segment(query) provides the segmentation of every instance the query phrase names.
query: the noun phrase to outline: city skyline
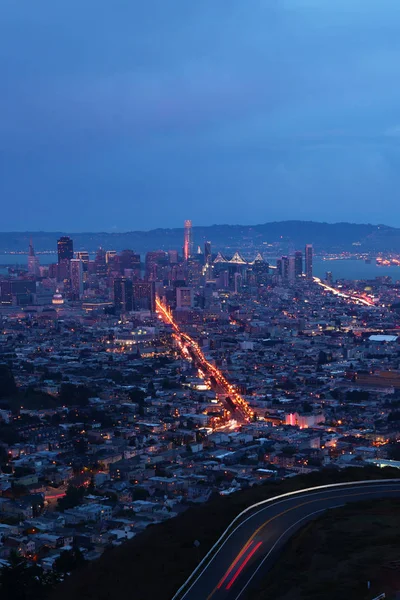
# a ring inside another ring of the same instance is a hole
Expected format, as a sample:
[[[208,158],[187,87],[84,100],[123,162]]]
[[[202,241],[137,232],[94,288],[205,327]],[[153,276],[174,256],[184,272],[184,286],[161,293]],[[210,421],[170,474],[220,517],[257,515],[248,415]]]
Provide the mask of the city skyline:
[[[7,92],[0,100],[0,141],[1,165],[0,192],[4,206],[2,228],[8,231],[24,229],[54,230],[62,219],[65,231],[92,230],[122,231],[126,228],[143,230],[177,225],[176,215],[189,212],[194,223],[253,223],[290,217],[328,221],[365,221],[380,224],[390,214],[394,225],[400,225],[397,215],[399,109],[400,88],[397,84],[399,4],[395,0],[365,1],[289,0],[285,3],[259,2],[244,6],[242,2],[165,3],[155,0],[148,3],[78,3],[74,0],[67,4],[4,1],[0,37],[0,77]]]

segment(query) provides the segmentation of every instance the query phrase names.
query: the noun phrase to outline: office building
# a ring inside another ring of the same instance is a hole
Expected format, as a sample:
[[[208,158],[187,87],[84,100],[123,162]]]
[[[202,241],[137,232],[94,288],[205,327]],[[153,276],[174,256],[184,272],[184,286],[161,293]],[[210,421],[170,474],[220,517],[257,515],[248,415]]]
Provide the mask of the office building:
[[[40,267],[38,258],[36,257],[32,241],[32,238],[30,241],[28,255],[28,271],[29,275],[36,276],[34,277],[40,276]]]
[[[153,281],[162,280],[162,276],[165,266],[169,267],[169,255],[164,251],[161,250],[157,251],[152,251],[147,253],[145,259],[145,265],[146,277],[149,281]]]
[[[131,250],[127,249],[121,252],[119,256],[119,261],[121,272],[123,273],[127,270],[132,271],[133,278],[139,279],[141,274],[141,259],[140,255]]]
[[[22,280],[7,280],[0,281],[0,304],[7,305],[21,306],[33,303],[36,292],[36,284],[34,281]]]
[[[73,258],[74,254],[73,249],[73,241],[70,237],[66,236],[62,236],[57,242],[58,260],[59,265],[63,261],[69,261]]]
[[[86,272],[88,271],[89,260],[89,253],[86,251],[79,251],[77,252],[76,253],[76,258],[81,260],[83,264],[83,271]]]
[[[168,252],[169,260],[170,264],[177,264],[178,262],[178,251],[176,250],[168,250]]]
[[[70,260],[70,265],[71,291],[72,295],[75,300],[81,299],[83,295],[83,261],[77,258]]]
[[[106,253],[104,249],[100,248],[96,251],[96,255],[94,261],[94,270],[97,276],[100,277],[105,277],[107,274]]]
[[[133,283],[133,310],[148,310],[154,313],[155,309],[155,286],[154,282],[149,282],[142,281]]]
[[[305,248],[305,271],[306,277],[309,281],[313,279],[313,248],[312,244],[307,244]]]
[[[289,258],[286,256],[282,256],[281,258],[277,260],[277,274],[283,281],[287,281],[289,277]]]
[[[294,256],[290,256],[288,260],[288,277],[289,281],[293,282],[295,280],[296,276],[296,257]]]
[[[295,277],[298,278],[302,276],[303,270],[303,256],[301,251],[296,251],[294,256],[295,260]]]
[[[193,252],[192,226],[191,220],[186,220],[184,224],[184,239],[183,252],[184,260],[187,261],[192,256]]]
[[[117,310],[124,312],[128,312],[133,310],[133,285],[131,280],[124,277],[114,279],[114,305]]]
[[[117,255],[117,252],[114,250],[108,250],[110,251],[106,251],[105,257],[105,261],[107,265],[108,265],[113,262],[113,261]]]
[[[193,288],[189,287],[176,287],[176,306],[178,310],[187,309],[193,308]]]
[[[211,264],[212,260],[211,243],[210,241],[206,241],[204,245],[204,261],[206,265],[207,265]]]

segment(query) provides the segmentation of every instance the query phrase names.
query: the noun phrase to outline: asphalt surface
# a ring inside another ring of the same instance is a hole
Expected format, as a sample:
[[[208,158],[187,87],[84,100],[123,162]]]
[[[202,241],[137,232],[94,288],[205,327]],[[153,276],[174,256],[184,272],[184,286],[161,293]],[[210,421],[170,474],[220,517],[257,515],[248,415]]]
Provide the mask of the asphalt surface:
[[[264,575],[277,558],[283,547],[293,533],[307,522],[317,517],[325,510],[343,505],[347,503],[389,497],[400,497],[400,480],[399,483],[386,483],[354,484],[336,488],[330,488],[318,491],[302,492],[255,509],[241,518],[212,557],[200,570],[176,598],[183,600],[245,600],[257,580]]]

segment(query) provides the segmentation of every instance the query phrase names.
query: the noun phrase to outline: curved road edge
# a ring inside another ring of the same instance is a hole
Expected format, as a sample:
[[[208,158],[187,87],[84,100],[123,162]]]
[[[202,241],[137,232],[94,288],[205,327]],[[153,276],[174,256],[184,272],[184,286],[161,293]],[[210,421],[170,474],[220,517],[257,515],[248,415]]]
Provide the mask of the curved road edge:
[[[383,485],[387,484],[400,483],[400,478],[398,479],[386,479],[355,481],[345,482],[311,487],[289,492],[272,497],[249,506],[237,515],[232,521],[193,571],[177,591],[171,600],[178,600],[184,597],[191,588],[202,575],[216,555],[235,532],[240,527],[247,521],[257,514],[256,509],[262,507],[262,511],[269,505],[281,500],[295,497],[314,492],[321,492],[335,488],[346,488],[347,486],[360,487],[367,485],[376,484]]]

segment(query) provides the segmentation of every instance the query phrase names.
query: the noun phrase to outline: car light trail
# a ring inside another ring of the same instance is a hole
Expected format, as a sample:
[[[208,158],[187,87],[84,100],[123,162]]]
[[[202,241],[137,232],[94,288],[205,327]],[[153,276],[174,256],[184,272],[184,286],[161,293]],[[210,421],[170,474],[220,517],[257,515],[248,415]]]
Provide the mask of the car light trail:
[[[375,306],[374,302],[370,299],[364,296],[364,297],[353,295],[347,294],[338,289],[323,283],[319,277],[313,277],[315,283],[316,283],[324,289],[338,296],[355,302],[359,302],[367,306]]]
[[[262,544],[261,540],[249,553],[244,560],[238,569],[235,574],[226,587],[226,590],[229,590],[232,586],[252,557],[260,547]]]
[[[236,565],[247,550],[253,543],[253,541],[249,541],[242,549],[241,551],[231,564],[224,576],[218,584],[216,588],[220,589]]]
[[[164,321],[172,326],[174,332],[174,337],[178,344],[178,346],[186,358],[190,357],[189,349],[193,353],[197,360],[201,369],[209,376],[213,376],[218,385],[223,388],[225,392],[231,399],[233,404],[241,413],[248,422],[255,416],[249,405],[237,391],[234,386],[229,383],[220,370],[208,361],[205,357],[198,343],[186,333],[182,332],[177,324],[174,320],[170,311],[157,297],[156,299],[156,307],[157,311]]]

